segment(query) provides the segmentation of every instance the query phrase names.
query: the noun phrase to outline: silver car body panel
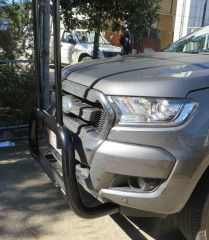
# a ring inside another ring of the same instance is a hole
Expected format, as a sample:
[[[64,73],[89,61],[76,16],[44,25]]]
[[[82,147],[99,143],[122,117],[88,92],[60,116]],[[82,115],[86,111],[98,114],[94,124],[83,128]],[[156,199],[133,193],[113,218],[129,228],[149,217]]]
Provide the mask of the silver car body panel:
[[[204,88],[209,86],[208,78],[209,62],[209,55],[194,55],[196,56],[190,54],[180,55],[176,53],[154,53],[156,54],[130,56],[124,57],[118,57],[110,59],[100,60],[94,61],[73,66],[69,68],[68,80],[96,89],[108,95],[146,96],[159,97],[184,98],[187,94],[187,93],[196,89]]]
[[[209,95],[209,61],[207,55],[190,55],[157,53],[149,55],[126,57],[78,64],[65,69],[63,85],[64,92],[92,102],[97,102],[96,95],[100,94],[99,98],[104,104],[112,119],[106,126],[105,134],[99,137],[100,141],[96,140],[95,144],[89,144],[89,132],[84,130],[87,126],[81,126],[78,136],[87,152],[91,152],[91,156],[87,160],[90,169],[87,179],[84,179],[83,184],[88,191],[102,201],[112,201],[126,207],[133,208],[153,213],[170,214],[180,211],[185,205],[199,180],[209,165],[209,113],[208,109]],[[198,107],[188,120],[178,127],[160,127],[120,126],[113,122],[115,114],[107,100],[107,95],[143,96],[156,97],[189,98],[198,103]],[[115,186],[112,181],[119,175],[137,177],[151,178],[162,180],[161,184],[152,192],[142,192],[121,185]],[[71,129],[71,125],[66,126]]]

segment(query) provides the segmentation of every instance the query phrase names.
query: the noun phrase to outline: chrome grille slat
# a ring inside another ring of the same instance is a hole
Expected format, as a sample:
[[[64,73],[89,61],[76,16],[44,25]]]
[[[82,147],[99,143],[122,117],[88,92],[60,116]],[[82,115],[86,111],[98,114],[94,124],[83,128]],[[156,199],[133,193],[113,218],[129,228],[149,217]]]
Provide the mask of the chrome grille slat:
[[[108,115],[107,113],[100,103],[92,103],[83,99],[81,99],[73,95],[73,97],[78,99],[79,101],[74,103],[69,113],[65,114],[67,116],[68,114],[69,118],[71,115],[73,118],[77,118],[78,122],[81,123],[81,121],[86,123],[87,126],[90,126],[95,128],[96,133],[101,133],[105,124],[108,120]],[[66,94],[69,95],[70,97],[70,94]]]

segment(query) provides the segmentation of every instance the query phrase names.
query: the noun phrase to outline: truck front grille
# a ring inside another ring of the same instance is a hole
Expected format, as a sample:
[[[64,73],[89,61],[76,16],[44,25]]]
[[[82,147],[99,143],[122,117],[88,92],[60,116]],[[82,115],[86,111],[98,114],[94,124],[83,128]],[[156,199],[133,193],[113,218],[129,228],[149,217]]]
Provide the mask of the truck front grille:
[[[100,134],[104,128],[106,123],[108,122],[108,115],[107,111],[103,108],[102,104],[99,102],[94,103],[77,97],[76,96],[67,94],[66,96],[70,96],[74,101],[74,103],[70,111],[71,112],[65,113],[65,117],[70,117],[78,123],[79,125],[84,126],[88,126],[94,128],[96,133]]]
[[[75,150],[75,157],[77,161],[79,161],[88,166],[92,166],[91,165],[94,155],[96,151],[107,138],[110,131],[114,123],[115,118],[115,114],[112,108],[106,98],[101,92],[94,89],[90,89],[84,86],[73,82],[66,79],[63,83],[63,96],[69,96],[70,99],[74,98],[73,106],[68,113],[64,113],[63,120],[66,127],[73,133],[73,138]]]

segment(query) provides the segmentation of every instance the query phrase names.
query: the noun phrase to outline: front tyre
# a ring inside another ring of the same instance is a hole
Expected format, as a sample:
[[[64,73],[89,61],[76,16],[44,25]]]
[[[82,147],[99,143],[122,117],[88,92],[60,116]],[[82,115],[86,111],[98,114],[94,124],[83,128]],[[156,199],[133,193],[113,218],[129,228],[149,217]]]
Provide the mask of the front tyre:
[[[206,172],[203,177],[200,181],[197,187],[193,193],[190,199],[185,207],[180,213],[177,218],[177,223],[178,221],[179,228],[187,240],[209,240],[209,179],[208,175],[209,171]]]

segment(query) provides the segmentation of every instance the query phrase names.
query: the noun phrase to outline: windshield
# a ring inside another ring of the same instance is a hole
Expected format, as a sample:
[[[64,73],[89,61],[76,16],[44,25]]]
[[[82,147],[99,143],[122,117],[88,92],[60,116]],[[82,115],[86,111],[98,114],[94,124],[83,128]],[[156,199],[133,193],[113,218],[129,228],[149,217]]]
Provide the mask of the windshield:
[[[162,51],[167,52],[177,52],[190,53],[209,52],[209,27],[208,27],[201,29],[194,32],[181,39],[167,47],[167,48]]]
[[[76,35],[80,43],[85,43],[92,44],[94,41],[94,32],[80,31],[76,31]],[[100,38],[99,43],[102,44],[110,44],[104,37],[100,36]]]

